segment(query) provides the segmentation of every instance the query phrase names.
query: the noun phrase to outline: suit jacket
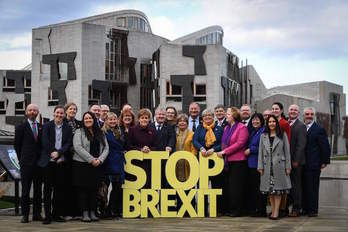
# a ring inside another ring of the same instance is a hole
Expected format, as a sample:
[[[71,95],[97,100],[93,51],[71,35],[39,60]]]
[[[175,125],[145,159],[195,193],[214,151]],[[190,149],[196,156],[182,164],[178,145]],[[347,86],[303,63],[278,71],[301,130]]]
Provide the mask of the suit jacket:
[[[291,161],[295,161],[299,163],[299,165],[304,165],[305,163],[305,154],[307,135],[307,131],[306,127],[303,122],[301,122],[298,118],[293,125],[291,127],[291,140],[290,149],[291,157]]]
[[[271,150],[271,145],[269,137],[267,133],[262,134],[260,138],[259,152],[258,161],[258,169],[263,169],[264,173],[261,177],[260,190],[265,192],[269,191],[270,187],[270,182],[271,164],[272,162],[274,181],[274,189],[279,190],[290,189],[291,185],[290,176],[286,176],[286,169],[291,169],[290,150],[287,136],[285,132],[283,134],[283,140],[275,136]]]
[[[242,123],[238,123],[237,127],[234,132],[230,139],[230,144],[228,147],[224,148],[225,154],[226,155],[229,162],[234,161],[239,161],[246,160],[246,156],[244,152],[247,146],[249,136],[247,127]],[[227,126],[225,129],[224,133],[227,133],[228,128],[231,128]]]
[[[318,124],[315,121],[313,124],[307,132],[306,156],[306,166],[305,164],[306,169],[315,170],[320,170],[322,164],[329,164],[330,162],[330,146],[328,140],[328,138],[326,132],[323,127],[322,127]]]
[[[172,125],[165,123],[164,122],[160,130],[158,132],[155,126],[155,123],[151,123],[150,126],[152,128],[156,131],[155,133],[156,137],[155,141],[156,145],[156,150],[159,151],[165,151],[165,149],[167,146],[172,148],[172,152],[176,151],[175,150],[176,140],[176,134]]]
[[[21,167],[28,166],[36,166],[37,160],[39,159],[41,150],[42,125],[38,123],[38,136],[37,140],[35,140],[33,132],[29,123],[26,119],[25,121],[17,126],[16,126],[15,130],[14,147]]]
[[[228,123],[226,119],[227,118],[224,118],[222,123],[221,126],[224,130],[225,127]],[[216,120],[215,123],[218,124],[218,120]]]
[[[59,157],[63,157],[69,155],[70,153],[70,149],[72,145],[72,129],[67,123],[63,121],[62,128],[62,142],[61,147],[58,151],[55,147],[56,137],[55,128],[55,124],[54,120],[51,120],[51,121],[45,124],[44,124],[43,128],[42,139],[42,147],[40,159],[39,158],[38,165],[41,167],[46,167],[51,159],[50,154],[55,151],[57,151],[59,155]]]

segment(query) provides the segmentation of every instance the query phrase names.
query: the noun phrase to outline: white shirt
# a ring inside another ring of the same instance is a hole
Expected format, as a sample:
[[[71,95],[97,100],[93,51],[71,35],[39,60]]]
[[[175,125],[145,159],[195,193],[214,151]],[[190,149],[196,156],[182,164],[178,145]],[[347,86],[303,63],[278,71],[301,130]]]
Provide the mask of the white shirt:
[[[199,115],[196,119],[192,119],[190,115],[189,118],[189,122],[188,127],[191,131],[193,126],[193,121],[195,121],[195,122],[196,130],[199,124]]]
[[[310,124],[306,124],[307,130],[307,132],[314,123],[314,119]]]
[[[290,127],[295,123],[298,118],[295,118],[297,119],[289,120],[289,123]]]
[[[158,130],[158,125],[159,127],[160,125],[159,130],[161,130],[163,126],[163,122],[162,124],[159,124],[156,120],[155,123],[155,129]]]

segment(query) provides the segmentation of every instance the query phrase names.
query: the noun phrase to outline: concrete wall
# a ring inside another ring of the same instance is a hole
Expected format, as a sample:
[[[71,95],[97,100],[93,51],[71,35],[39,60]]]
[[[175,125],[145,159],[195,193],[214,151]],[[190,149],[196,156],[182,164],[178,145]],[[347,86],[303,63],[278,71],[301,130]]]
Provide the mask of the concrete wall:
[[[194,80],[197,84],[206,84],[206,100],[207,108],[213,108],[218,104],[223,102],[223,90],[221,86],[221,76],[226,76],[227,70],[227,60],[226,49],[220,45],[206,45],[206,50],[203,56],[207,73],[206,75],[195,75]],[[175,102],[166,102],[166,82],[170,80],[170,75],[194,75],[194,59],[192,58],[183,56],[183,47],[182,45],[167,43],[169,44],[162,45],[160,49],[160,104],[163,106],[169,105],[177,107],[178,111],[183,109],[181,103]]]
[[[41,63],[43,54],[44,55],[69,52],[77,52],[77,55],[75,59],[75,67],[77,80],[68,82],[66,89],[67,101],[72,100],[77,103],[79,109],[81,109],[81,105],[82,101],[81,96],[82,87],[81,83],[82,75],[82,58],[81,54],[82,46],[82,24],[72,24],[51,28],[50,44],[48,39],[50,28],[33,29],[32,36],[33,36],[32,43],[32,102],[38,104],[43,117],[52,118],[54,106],[48,106],[48,88],[50,85],[50,66]],[[81,110],[79,110],[77,117],[79,118],[81,114]],[[50,50],[50,46],[51,44],[51,52]],[[41,71],[39,70],[41,65]]]
[[[136,76],[137,80],[137,85],[128,87],[127,96],[128,102],[131,103],[135,111],[138,111],[140,108],[140,86],[141,68],[141,64],[150,64],[151,62],[153,53],[163,44],[167,43],[168,40],[159,36],[154,35],[149,33],[130,31],[128,35],[128,49],[130,57],[136,57],[137,61],[135,65]]]

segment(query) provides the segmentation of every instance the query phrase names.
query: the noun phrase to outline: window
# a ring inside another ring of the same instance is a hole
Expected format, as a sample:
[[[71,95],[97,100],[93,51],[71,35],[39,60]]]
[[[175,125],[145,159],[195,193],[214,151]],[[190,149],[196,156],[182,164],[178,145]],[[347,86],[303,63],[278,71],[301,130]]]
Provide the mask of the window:
[[[105,56],[105,79],[108,80],[120,80],[118,81],[125,79],[122,72],[120,71],[122,70],[121,63],[121,39],[117,38],[112,39],[114,40],[110,40],[110,42],[106,43]]]
[[[195,95],[206,95],[206,85],[204,84],[196,84],[196,88]]]
[[[67,63],[59,62],[58,63],[58,72],[59,80],[67,80],[68,63],[67,65]]]
[[[15,102],[15,115],[24,115],[25,113],[25,109],[26,105],[24,101],[20,101],[22,102]]]
[[[119,17],[121,18],[117,18],[117,26],[120,27],[126,27],[126,18],[124,17]]]
[[[7,79],[5,76],[3,79],[3,92],[14,92],[15,90],[15,81],[13,80]]]
[[[58,105],[58,99],[54,99],[53,97],[53,93],[51,88],[49,86],[48,88],[48,106],[54,106]]]
[[[95,104],[99,104],[101,99],[101,93],[99,91],[95,90],[90,86],[92,85],[89,85],[88,88],[88,99],[89,105]]]
[[[0,101],[0,114],[6,114],[6,107],[7,109],[6,101]]]

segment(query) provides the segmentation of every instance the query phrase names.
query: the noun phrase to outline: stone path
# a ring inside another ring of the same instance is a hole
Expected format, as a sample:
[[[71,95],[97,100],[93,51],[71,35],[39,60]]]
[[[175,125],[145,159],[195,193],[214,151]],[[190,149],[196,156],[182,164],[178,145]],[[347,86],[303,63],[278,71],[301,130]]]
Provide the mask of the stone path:
[[[254,218],[250,217],[232,218],[228,217],[210,218],[201,218],[195,219],[185,218],[181,219],[177,218],[159,219],[134,219],[106,220],[95,223],[70,222],[64,223],[53,223],[50,225],[43,225],[39,222],[32,222],[25,224],[20,223],[20,217],[16,216],[0,216],[0,231],[33,231],[37,232],[58,231],[122,231],[183,231],[187,232],[192,231],[214,231],[218,232],[223,231],[272,231],[276,232],[281,231],[301,231],[312,232],[327,231],[325,232],[337,231],[348,232],[348,209],[338,208],[320,208],[320,213],[318,217],[314,218],[310,218],[305,216],[297,218],[286,218],[276,221],[272,221],[266,218]]]

